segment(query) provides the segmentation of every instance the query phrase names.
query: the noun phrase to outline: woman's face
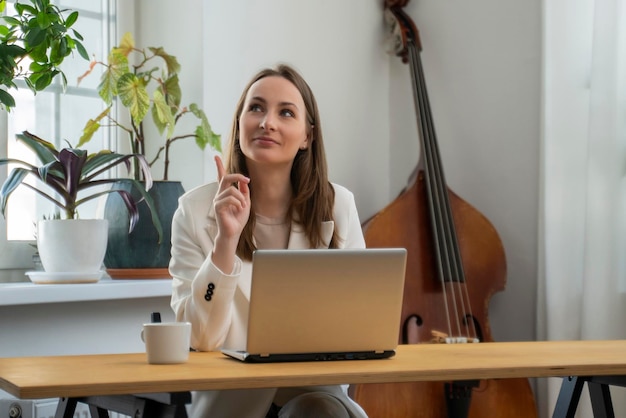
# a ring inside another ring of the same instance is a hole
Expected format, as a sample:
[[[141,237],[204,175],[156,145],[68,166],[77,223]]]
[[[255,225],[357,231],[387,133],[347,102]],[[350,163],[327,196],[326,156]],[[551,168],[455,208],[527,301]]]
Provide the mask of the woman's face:
[[[269,76],[259,80],[252,85],[247,93],[242,112],[239,118],[240,146],[249,163],[268,164],[283,164],[290,167],[298,150],[306,148],[309,142],[305,104],[299,90],[288,80],[279,76]]]

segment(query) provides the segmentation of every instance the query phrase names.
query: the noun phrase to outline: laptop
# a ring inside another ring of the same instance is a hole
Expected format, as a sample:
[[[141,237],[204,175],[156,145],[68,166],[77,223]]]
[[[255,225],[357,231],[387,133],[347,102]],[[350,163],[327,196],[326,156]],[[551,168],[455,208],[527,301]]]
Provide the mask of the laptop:
[[[407,251],[403,248],[365,249],[256,250],[253,255],[249,318],[246,348],[223,347],[221,353],[245,362],[268,362],[375,359],[392,357],[398,344],[404,286]]]

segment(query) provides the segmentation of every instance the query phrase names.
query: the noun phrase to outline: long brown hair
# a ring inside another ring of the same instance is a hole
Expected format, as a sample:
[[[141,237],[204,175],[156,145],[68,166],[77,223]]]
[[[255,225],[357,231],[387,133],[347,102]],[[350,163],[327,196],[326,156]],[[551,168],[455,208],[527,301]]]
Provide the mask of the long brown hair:
[[[330,243],[323,242],[321,231],[322,221],[333,221],[334,190],[328,179],[327,165],[317,103],[309,86],[297,71],[288,65],[282,64],[274,68],[263,69],[253,77],[244,90],[240,98],[234,115],[230,139],[226,157],[226,170],[230,173],[241,173],[247,176],[249,175],[245,157],[240,147],[239,117],[242,113],[247,93],[251,86],[262,78],[273,76],[282,77],[291,82],[299,91],[305,103],[307,128],[310,132],[310,146],[297,152],[291,171],[291,182],[293,193],[293,198],[288,214],[289,220],[302,226],[308,239],[311,248],[322,246],[336,249],[339,238],[335,231]],[[243,231],[238,244],[237,255],[245,260],[251,260],[253,252],[256,248],[252,240],[256,217],[252,213]],[[251,195],[255,186],[251,183]]]

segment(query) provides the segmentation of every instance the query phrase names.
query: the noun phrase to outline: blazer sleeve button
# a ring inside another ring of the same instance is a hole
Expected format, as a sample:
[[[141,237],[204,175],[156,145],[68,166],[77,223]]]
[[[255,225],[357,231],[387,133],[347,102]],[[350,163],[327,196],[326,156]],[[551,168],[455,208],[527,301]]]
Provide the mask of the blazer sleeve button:
[[[207,302],[211,300],[212,299],[212,295],[207,293],[204,297],[204,298]]]

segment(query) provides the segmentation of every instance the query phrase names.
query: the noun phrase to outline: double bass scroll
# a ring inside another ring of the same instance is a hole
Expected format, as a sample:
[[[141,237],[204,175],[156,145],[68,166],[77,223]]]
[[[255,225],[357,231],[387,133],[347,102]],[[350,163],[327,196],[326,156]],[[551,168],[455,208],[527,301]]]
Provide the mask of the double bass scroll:
[[[367,247],[405,247],[408,255],[402,312],[399,327],[400,343],[405,344],[437,342],[442,343],[487,343],[493,340],[488,319],[488,301],[494,293],[504,290],[506,282],[506,264],[504,248],[496,230],[485,216],[447,187],[432,117],[420,55],[421,47],[416,26],[402,8],[409,2],[388,0],[385,4],[386,20],[394,37],[394,53],[409,65],[421,151],[415,171],[408,185],[396,199],[363,224]],[[486,418],[490,417],[527,418],[538,417],[533,396],[528,379],[491,379],[476,381],[429,382],[354,385],[350,393],[371,418]]]

